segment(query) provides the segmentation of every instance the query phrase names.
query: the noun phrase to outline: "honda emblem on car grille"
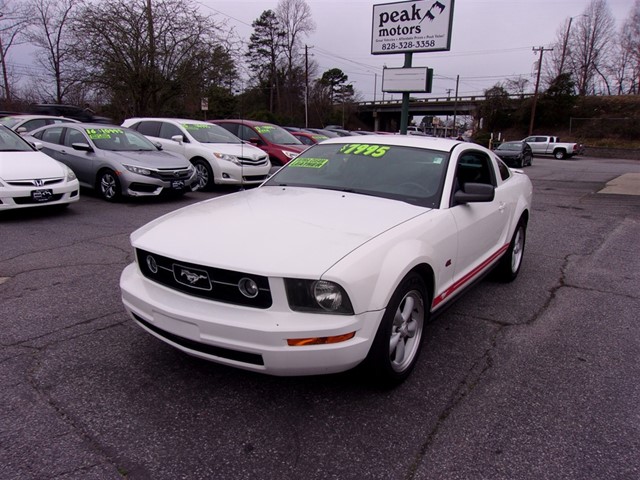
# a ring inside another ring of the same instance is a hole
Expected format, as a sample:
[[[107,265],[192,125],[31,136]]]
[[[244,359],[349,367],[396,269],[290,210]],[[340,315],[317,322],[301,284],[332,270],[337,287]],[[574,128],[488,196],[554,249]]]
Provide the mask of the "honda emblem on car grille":
[[[36,186],[44,186],[45,182],[44,180],[40,179],[35,179],[31,182]]]
[[[191,268],[176,264],[173,264],[173,272],[176,282],[195,289],[206,290],[211,290],[212,286],[207,272],[203,270]]]

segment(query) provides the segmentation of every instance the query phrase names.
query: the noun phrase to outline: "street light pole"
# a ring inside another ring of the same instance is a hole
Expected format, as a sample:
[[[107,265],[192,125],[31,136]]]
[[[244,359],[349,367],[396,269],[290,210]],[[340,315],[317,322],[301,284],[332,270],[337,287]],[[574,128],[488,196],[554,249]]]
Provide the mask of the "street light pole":
[[[570,17],[569,20],[564,40],[560,66],[559,70],[559,74],[562,74],[566,56],[566,53],[570,31],[573,19],[579,17],[589,17],[585,14],[574,17]]]

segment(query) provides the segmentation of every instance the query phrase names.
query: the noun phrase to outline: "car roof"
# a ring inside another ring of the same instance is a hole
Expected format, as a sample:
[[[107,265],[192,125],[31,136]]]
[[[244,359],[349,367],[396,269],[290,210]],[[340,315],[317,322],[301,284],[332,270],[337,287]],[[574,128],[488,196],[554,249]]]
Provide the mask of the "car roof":
[[[132,124],[136,122],[143,121],[168,121],[178,123],[210,123],[204,120],[191,119],[172,117],[132,117],[124,120],[123,123],[130,123]]]
[[[455,146],[465,142],[461,141],[435,137],[429,137],[402,135],[360,135],[356,137],[352,136],[332,138],[323,141],[322,145],[331,144],[368,143],[374,145],[405,146],[415,147],[448,152],[452,150]]]
[[[213,123],[221,122],[243,124],[250,126],[255,126],[268,125],[279,126],[272,123],[252,120],[234,119],[215,119],[209,121]]]
[[[27,120],[34,119],[41,119],[39,118],[48,119],[61,119],[68,120],[72,123],[77,123],[77,120],[71,119],[63,116],[59,116],[42,114],[13,114],[11,115],[7,115],[3,118],[15,118]]]

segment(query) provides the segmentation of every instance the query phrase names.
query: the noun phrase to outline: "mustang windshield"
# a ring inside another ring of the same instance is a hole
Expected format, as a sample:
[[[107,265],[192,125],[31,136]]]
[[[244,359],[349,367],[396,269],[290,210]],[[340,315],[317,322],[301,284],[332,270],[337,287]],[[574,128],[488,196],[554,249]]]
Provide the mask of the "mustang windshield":
[[[419,148],[399,146],[350,143],[348,144],[321,144],[311,147],[293,160],[266,182],[264,186],[288,186],[330,189],[399,200],[426,207],[438,207],[449,157],[449,153]]]

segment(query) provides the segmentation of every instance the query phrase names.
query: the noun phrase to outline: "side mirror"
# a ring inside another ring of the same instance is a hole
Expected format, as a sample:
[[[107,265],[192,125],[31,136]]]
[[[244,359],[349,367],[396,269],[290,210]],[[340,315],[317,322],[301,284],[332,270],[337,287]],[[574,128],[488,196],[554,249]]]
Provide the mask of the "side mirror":
[[[26,133],[27,131],[26,127],[21,126],[16,129],[16,133],[21,134]]]
[[[171,137],[171,141],[172,140],[176,142],[181,145],[184,143],[184,139],[182,135],[175,135]]]
[[[43,149],[43,147],[44,147],[42,143],[37,141],[33,141],[35,142],[30,142],[33,147],[37,150],[39,151]]]
[[[493,185],[476,183],[467,183],[463,185],[463,189],[459,190],[454,193],[454,199],[456,204],[463,204],[481,202],[490,202],[494,200],[495,194],[495,189]]]
[[[253,144],[254,145],[258,145],[262,144],[262,142],[260,138],[256,137],[253,137],[249,138],[249,143]]]
[[[89,144],[83,143],[73,143],[71,147],[75,150],[89,152],[93,152],[94,150]]]
[[[155,142],[153,143],[156,148],[160,151],[163,150],[163,147],[161,143],[159,142]]]

